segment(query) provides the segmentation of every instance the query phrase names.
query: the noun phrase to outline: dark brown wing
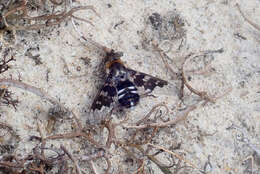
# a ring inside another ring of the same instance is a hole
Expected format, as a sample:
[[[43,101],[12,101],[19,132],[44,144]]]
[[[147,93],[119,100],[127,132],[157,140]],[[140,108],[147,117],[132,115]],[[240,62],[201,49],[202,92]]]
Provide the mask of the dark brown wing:
[[[97,94],[91,106],[90,111],[87,116],[86,119],[87,124],[94,125],[101,123],[109,114],[110,112],[116,104],[117,102],[117,90],[115,86],[114,85],[113,81],[111,81],[111,78],[107,78],[107,79],[102,87]]]
[[[139,88],[143,88],[145,91],[146,92],[152,92],[156,87],[160,87],[161,88],[169,84],[168,83],[168,82],[159,78],[152,76],[151,75],[136,71],[131,69],[127,69],[129,76],[129,77],[134,84]]]
[[[102,110],[102,107],[110,107],[115,101],[116,96],[117,98],[117,90],[115,86],[113,84],[111,80],[110,82],[109,78],[102,87],[95,98],[92,104],[91,109],[91,110],[95,111],[96,110]]]

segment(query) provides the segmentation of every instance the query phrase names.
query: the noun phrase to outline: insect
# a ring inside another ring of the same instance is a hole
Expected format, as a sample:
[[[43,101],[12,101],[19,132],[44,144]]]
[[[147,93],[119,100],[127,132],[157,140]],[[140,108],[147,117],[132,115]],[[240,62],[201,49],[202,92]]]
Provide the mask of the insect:
[[[154,77],[148,74],[142,73],[126,67],[121,60],[122,54],[121,52],[116,52],[112,49],[110,49],[90,39],[85,38],[77,29],[74,23],[74,28],[79,34],[83,40],[92,44],[98,48],[105,51],[106,55],[105,58],[106,76],[104,84],[100,89],[95,98],[90,108],[90,112],[88,112],[87,123],[91,125],[99,123],[107,116],[107,113],[111,113],[112,109],[117,106],[122,109],[134,107],[138,104],[141,97],[140,92],[144,90],[144,94],[148,94],[153,91],[156,87],[160,87],[169,86],[167,81]],[[174,86],[174,87],[176,91],[176,86]]]
[[[144,73],[136,71],[126,67],[122,62],[120,58],[122,55],[118,52],[112,51],[108,52],[105,58],[105,63],[107,76],[104,84],[101,88],[94,100],[92,104],[91,108],[94,112],[98,112],[104,113],[103,111],[113,106],[118,106],[121,108],[130,108],[135,106],[139,103],[140,97],[140,91],[145,91],[146,94],[150,93],[157,87],[163,87],[168,84],[168,82]]]

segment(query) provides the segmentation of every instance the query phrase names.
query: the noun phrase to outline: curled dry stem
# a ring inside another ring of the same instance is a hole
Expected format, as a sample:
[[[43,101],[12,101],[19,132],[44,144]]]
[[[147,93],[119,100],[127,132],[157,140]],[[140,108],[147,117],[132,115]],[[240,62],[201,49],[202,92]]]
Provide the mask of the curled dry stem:
[[[126,128],[138,129],[142,129],[154,127],[161,128],[177,124],[179,122],[185,120],[190,112],[194,110],[198,107],[198,106],[197,102],[196,104],[190,106],[186,109],[180,113],[176,116],[176,119],[161,123],[153,123],[141,125],[135,125],[127,126],[123,126]]]
[[[67,4],[65,0],[58,1],[54,0],[50,0],[54,7],[53,6],[52,12],[51,14],[47,14],[36,16],[33,17],[28,15],[30,9],[26,6],[30,3],[25,0],[22,0],[21,4],[13,8],[2,15],[2,18],[0,18],[8,30],[32,30],[41,29],[45,27],[56,25],[57,25],[69,18],[73,18],[89,23],[93,25],[90,21],[84,19],[73,15],[74,13],[80,10],[92,10],[96,15],[100,17],[100,16],[95,10],[93,6],[84,6],[74,7],[67,11]],[[17,25],[13,24],[7,21],[14,21],[15,24],[15,20],[19,20],[18,19],[28,20],[29,25]],[[54,12],[55,7],[60,6],[62,5],[64,9],[62,12],[58,13]],[[43,6],[45,5],[44,1],[41,5]],[[18,13],[16,12],[22,12],[20,13],[16,14]],[[31,24],[31,23],[35,23],[36,24]],[[40,21],[41,23],[38,22]]]
[[[197,171],[203,172],[203,171],[189,161],[184,159],[183,157],[178,154],[167,149],[161,146],[152,144],[150,143],[148,143],[148,145],[153,147],[164,151],[174,156],[180,160],[185,162],[187,164],[193,168],[199,170]]]
[[[158,109],[158,108],[163,107],[166,109],[166,114],[165,112],[166,116],[169,112],[169,111],[168,107],[164,104],[166,103],[161,103],[156,105],[155,105],[146,116],[135,123],[136,125],[140,125],[142,123],[147,121],[148,118],[149,120],[149,118],[152,114],[153,113]]]

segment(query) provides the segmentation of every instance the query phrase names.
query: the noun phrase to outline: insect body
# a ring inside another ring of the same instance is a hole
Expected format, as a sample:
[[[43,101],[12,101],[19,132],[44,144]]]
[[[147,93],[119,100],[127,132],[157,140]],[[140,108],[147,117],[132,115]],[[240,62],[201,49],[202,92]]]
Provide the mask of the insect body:
[[[136,105],[139,101],[140,97],[137,91],[137,89],[133,83],[127,79],[128,80],[123,81],[119,81],[118,86],[117,84],[118,96],[118,102],[119,102],[121,106],[128,108],[129,108]]]
[[[168,82],[144,73],[136,71],[126,67],[121,61],[120,58],[122,54],[99,44],[95,42],[90,39],[86,39],[76,28],[74,24],[74,27],[79,34],[80,34],[82,39],[90,42],[98,48],[100,48],[106,52],[105,62],[106,64],[106,79],[104,84],[99,91],[94,100],[90,108],[91,112],[88,112],[87,123],[92,124],[100,123],[107,115],[107,113],[111,113],[112,109],[116,106],[120,106],[122,108],[129,108],[137,105],[140,99],[140,94],[147,94],[153,91],[157,87],[163,87],[169,84]]]
[[[92,110],[98,110],[102,111],[107,108],[113,106],[118,105],[123,108],[129,108],[137,105],[139,101],[140,97],[139,92],[143,91],[146,93],[152,92],[157,86],[162,87],[168,84],[168,82],[144,73],[138,72],[134,70],[128,68],[121,62],[120,57],[121,57],[120,53],[114,52],[113,50],[107,54],[106,58],[106,64],[107,76],[105,82],[103,86],[96,97],[91,107]]]

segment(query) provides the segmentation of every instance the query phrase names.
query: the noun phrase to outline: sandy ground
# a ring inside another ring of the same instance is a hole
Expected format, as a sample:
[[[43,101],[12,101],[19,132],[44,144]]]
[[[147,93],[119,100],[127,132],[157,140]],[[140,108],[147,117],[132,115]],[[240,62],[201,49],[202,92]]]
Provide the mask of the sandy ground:
[[[201,173],[198,168],[206,173],[223,174],[255,174],[260,173],[260,37],[260,31],[243,18],[236,5],[238,3],[245,16],[256,24],[260,24],[260,2],[256,0],[248,1],[236,0],[232,1],[228,0],[173,1],[169,0],[139,0],[125,1],[113,0],[107,1],[79,0],[72,5],[92,5],[100,17],[89,11],[80,11],[76,15],[91,21],[95,26],[82,22],[76,21],[78,29],[87,37],[107,47],[124,52],[122,60],[131,68],[175,83],[166,69],[158,52],[152,49],[151,39],[157,42],[168,57],[168,61],[172,67],[180,67],[179,63],[189,54],[194,53],[185,66],[185,70],[192,86],[201,91],[206,91],[212,96],[219,96],[230,91],[213,103],[208,103],[191,112],[186,121],[160,130],[151,143],[163,147],[181,155],[183,159],[189,162],[181,161],[181,166],[186,166],[176,171],[177,157],[165,152],[158,155],[158,159],[165,165],[176,164],[169,170],[173,173]],[[0,76],[7,78],[11,75],[14,80],[20,77],[21,81],[39,88],[45,91],[51,96],[57,99],[68,108],[72,109],[84,125],[87,116],[86,111],[91,104],[101,81],[97,77],[98,67],[101,57],[98,49],[83,44],[78,34],[69,21],[51,29],[44,29],[41,33],[33,32],[17,32],[16,42],[13,46],[16,61],[12,63],[12,68]],[[51,135],[44,129],[48,123],[48,112],[52,105],[31,93],[15,88],[9,87],[20,102],[16,110],[11,107],[1,106],[0,121],[11,125],[16,133],[20,138],[19,142],[14,142],[16,146],[14,153],[20,157],[31,152],[38,142],[28,140],[32,135],[39,136],[37,122],[41,125],[45,136]],[[170,114],[163,119],[174,119],[177,102],[176,97],[164,94],[158,89],[158,98],[149,97],[142,100],[139,105],[128,112],[130,119],[126,125],[133,123],[141,118],[157,104],[163,102],[170,108]],[[113,169],[109,173],[135,173],[139,166],[127,161],[127,155],[116,146],[112,146],[110,150]],[[166,22],[178,14],[184,26],[180,25],[180,32],[165,30],[155,31],[148,18],[156,12]],[[71,140],[66,139],[48,142],[47,146],[59,147],[61,143],[75,155],[88,153],[87,146],[82,140],[75,139]],[[64,133],[73,130],[71,119],[59,119],[52,134]],[[146,157],[141,157],[146,159],[144,164],[145,172],[157,174],[163,173],[158,166]],[[32,48],[31,55],[39,55],[41,63],[37,65],[34,60],[25,55],[28,48]],[[197,97],[186,89],[185,94],[187,101],[186,106],[195,101]],[[101,167],[106,166],[102,160],[96,160],[94,165],[100,173],[104,172]],[[128,131],[119,126],[116,133],[122,140]],[[223,49],[223,53],[211,53],[203,56],[204,51]],[[81,163],[86,173],[89,173],[88,167]],[[54,168],[50,173],[56,173]],[[191,162],[194,166],[188,167]]]

